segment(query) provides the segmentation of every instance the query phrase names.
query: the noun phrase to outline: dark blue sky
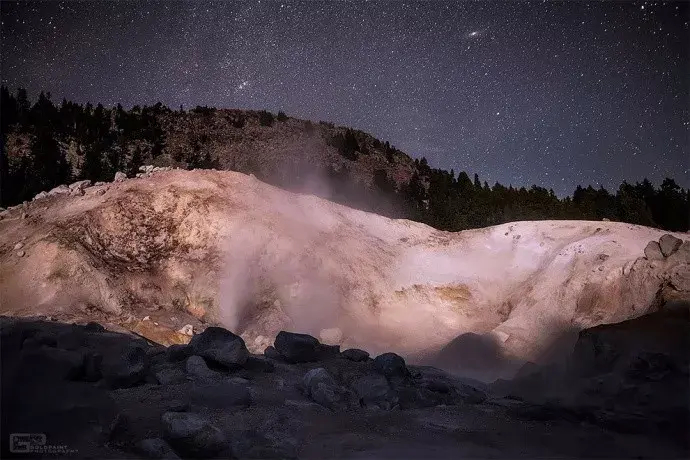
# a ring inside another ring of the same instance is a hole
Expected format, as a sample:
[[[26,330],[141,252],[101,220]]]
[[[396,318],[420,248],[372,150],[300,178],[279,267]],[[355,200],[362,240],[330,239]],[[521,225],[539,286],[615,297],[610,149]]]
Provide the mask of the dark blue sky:
[[[54,97],[128,106],[162,102],[171,107],[212,106],[280,110],[297,117],[328,121],[363,129],[416,157],[426,156],[432,166],[479,173],[483,181],[517,185],[537,184],[554,189],[559,195],[570,194],[577,184],[601,184],[614,190],[622,180],[636,181],[648,176],[657,185],[667,175],[689,188],[689,10],[688,2],[334,2],[63,2],[2,2],[2,82],[13,88],[24,85],[34,98],[40,90],[50,91]]]

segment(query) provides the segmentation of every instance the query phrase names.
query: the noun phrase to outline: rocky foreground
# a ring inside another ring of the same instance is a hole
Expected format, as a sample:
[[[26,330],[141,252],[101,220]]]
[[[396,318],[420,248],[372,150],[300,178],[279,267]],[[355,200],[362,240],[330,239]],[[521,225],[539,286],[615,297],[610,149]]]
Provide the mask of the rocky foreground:
[[[98,324],[77,325],[3,317],[0,321],[2,364],[2,458],[29,456],[91,458],[424,458],[549,457],[681,458],[690,455],[688,440],[688,356],[690,329],[688,304],[677,303],[632,321],[585,330],[579,335],[574,354],[559,367],[525,368],[517,380],[486,385],[454,377],[434,368],[408,365],[394,352],[372,357],[365,351],[326,345],[309,336],[281,331],[262,355],[250,354],[242,338],[222,328],[209,327],[186,345],[159,346],[140,337],[108,331]]]

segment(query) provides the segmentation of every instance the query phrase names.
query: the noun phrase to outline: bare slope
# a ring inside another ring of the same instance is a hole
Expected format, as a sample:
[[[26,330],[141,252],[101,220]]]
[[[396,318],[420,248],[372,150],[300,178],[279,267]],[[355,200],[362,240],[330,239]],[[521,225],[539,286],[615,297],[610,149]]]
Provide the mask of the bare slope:
[[[154,173],[147,177],[87,188],[82,193],[49,196],[5,212],[0,224],[0,270],[1,314],[24,316],[42,314],[68,320],[97,319],[114,327],[133,329],[167,343],[184,340],[173,332],[188,322],[198,328],[207,323],[220,323],[244,336],[250,348],[261,350],[282,329],[318,334],[323,329],[339,327],[330,333],[333,341],[364,347],[371,351],[390,350],[411,354],[438,349],[465,332],[491,333],[510,358],[536,359],[562,332],[637,317],[665,298],[688,297],[690,289],[690,241],[673,254],[655,261],[644,258],[644,246],[665,234],[655,229],[614,222],[555,221],[521,222],[456,233],[441,232],[411,221],[393,220],[344,207],[312,196],[288,193],[240,173],[178,170]]]

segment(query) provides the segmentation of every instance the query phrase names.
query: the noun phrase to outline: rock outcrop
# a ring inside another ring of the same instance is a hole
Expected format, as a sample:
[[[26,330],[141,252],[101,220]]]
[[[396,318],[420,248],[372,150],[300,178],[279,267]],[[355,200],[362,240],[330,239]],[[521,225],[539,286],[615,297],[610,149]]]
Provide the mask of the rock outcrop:
[[[583,222],[561,221],[521,222],[456,233],[439,232],[427,226],[404,220],[394,220],[337,205],[313,196],[288,193],[239,173],[208,170],[186,171],[144,165],[139,177],[98,185],[81,182],[46,192],[46,197],[0,212],[0,290],[3,294],[0,313],[18,316],[43,315],[67,321],[100,321],[112,330],[129,330],[162,344],[185,343],[208,326],[221,325],[240,335],[249,351],[259,353],[272,343],[280,329],[321,337],[324,345],[364,348],[375,354],[392,350],[412,362],[425,362],[458,337],[471,333],[494,340],[507,367],[498,373],[508,375],[526,361],[541,361],[559,336],[594,326],[633,318],[668,300],[690,298],[690,244],[686,236],[618,222]],[[462,372],[462,363],[443,363]],[[645,245],[656,242],[645,259]],[[23,248],[12,249],[21,240]]]

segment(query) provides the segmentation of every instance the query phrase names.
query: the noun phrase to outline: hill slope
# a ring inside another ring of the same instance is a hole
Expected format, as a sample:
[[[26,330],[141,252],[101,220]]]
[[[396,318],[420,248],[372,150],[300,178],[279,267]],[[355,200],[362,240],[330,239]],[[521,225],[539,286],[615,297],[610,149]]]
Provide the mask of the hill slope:
[[[324,329],[339,328],[324,334],[345,345],[357,345],[373,351],[392,350],[411,355],[427,355],[467,332],[490,335],[509,359],[536,360],[562,333],[639,316],[667,298],[688,297],[690,289],[690,242],[686,241],[668,257],[644,258],[645,246],[665,234],[655,229],[616,222],[560,221],[519,222],[457,233],[442,232],[408,220],[393,220],[331,203],[313,196],[289,193],[239,173],[205,170],[187,171],[175,170],[146,174],[143,178],[85,188],[75,187],[72,193],[47,196],[4,212],[0,225],[0,288],[3,293],[2,314],[20,316],[43,314],[66,320],[98,319],[113,326],[152,333],[141,324],[157,322],[156,334],[173,331],[188,323],[196,327],[217,322],[243,335],[250,348],[263,349],[281,328],[318,335]]]

